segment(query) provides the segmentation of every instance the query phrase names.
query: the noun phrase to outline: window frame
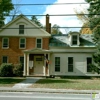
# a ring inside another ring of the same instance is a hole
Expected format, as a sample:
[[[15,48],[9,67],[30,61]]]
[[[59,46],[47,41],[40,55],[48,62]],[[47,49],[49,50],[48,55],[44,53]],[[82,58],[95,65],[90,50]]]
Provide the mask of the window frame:
[[[25,49],[26,48],[26,38],[20,38],[19,41],[19,48],[21,49]],[[24,39],[25,41],[25,43],[22,43],[21,44],[21,39]],[[21,47],[21,45],[23,45],[24,44],[24,47]]]
[[[60,72],[60,65],[61,61],[60,57],[55,57],[55,72]],[[59,60],[58,61],[58,59],[59,59]]]
[[[25,26],[23,25],[19,25],[19,34],[24,34],[24,32]],[[23,26],[23,27],[22,28],[22,26]]]
[[[2,56],[2,63],[9,63],[8,62],[8,56]],[[6,59],[7,57],[6,62],[4,62],[4,57],[6,57]]]
[[[72,45],[78,45],[78,39],[78,35],[72,35]],[[76,36],[77,38],[75,38]],[[77,43],[74,43],[75,42]]]
[[[5,37],[7,38],[2,38],[2,48],[4,49],[8,49],[9,47],[9,38]],[[7,47],[4,47],[4,40],[7,39]]]
[[[41,50],[42,47],[42,38],[37,38],[36,37],[36,48],[40,48]],[[41,41],[41,43],[37,43],[37,39],[38,41],[40,39]],[[38,45],[41,45],[41,47],[38,47]]]
[[[74,58],[72,57],[68,57],[68,72],[73,72],[74,70]],[[69,59],[72,59],[72,62],[70,63]]]

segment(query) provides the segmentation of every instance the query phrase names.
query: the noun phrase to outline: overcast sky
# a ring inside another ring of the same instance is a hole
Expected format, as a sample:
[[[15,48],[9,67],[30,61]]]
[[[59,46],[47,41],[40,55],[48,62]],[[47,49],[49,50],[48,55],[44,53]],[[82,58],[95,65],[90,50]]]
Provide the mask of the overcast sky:
[[[75,14],[75,11],[73,10],[78,9],[76,10],[80,11],[84,9],[87,9],[88,8],[88,4],[81,4],[81,3],[86,3],[85,0],[18,0],[20,4],[42,4],[53,3],[51,4],[60,3],[72,3],[73,4],[61,5],[41,5],[35,6],[37,5],[29,6],[21,6],[20,8],[22,13],[26,15],[37,15],[41,14],[45,15],[47,14],[51,15],[58,14]],[[78,20],[76,16],[50,16],[50,22],[52,25],[56,24],[62,27],[81,27],[82,25],[82,23]],[[44,16],[42,17],[37,16],[37,17],[44,26],[45,24],[45,18]],[[66,30],[71,31],[76,31],[76,30],[78,31],[79,29],[70,28]],[[13,3],[16,3],[16,0],[13,0]],[[80,3],[80,4],[76,4],[73,3]]]

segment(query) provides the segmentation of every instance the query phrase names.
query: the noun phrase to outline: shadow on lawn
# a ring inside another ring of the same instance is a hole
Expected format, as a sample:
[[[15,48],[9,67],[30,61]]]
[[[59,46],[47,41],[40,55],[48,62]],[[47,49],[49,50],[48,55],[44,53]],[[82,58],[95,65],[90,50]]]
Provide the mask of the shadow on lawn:
[[[65,79],[67,80],[63,79],[65,80],[61,79],[42,79],[38,81],[35,83],[41,84],[45,84],[58,83],[76,83],[76,81],[74,80],[69,80]]]
[[[6,79],[0,79],[0,84],[12,84],[17,83],[23,81],[23,79],[15,79],[10,78]]]

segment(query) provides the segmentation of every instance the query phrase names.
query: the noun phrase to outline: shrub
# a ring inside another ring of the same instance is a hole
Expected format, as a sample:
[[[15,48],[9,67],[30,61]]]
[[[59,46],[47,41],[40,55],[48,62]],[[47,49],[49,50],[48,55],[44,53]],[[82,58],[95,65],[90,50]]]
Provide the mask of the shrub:
[[[23,76],[23,68],[22,64],[16,64],[15,66],[14,64],[13,72],[14,76],[21,76],[19,77]]]
[[[13,75],[13,65],[12,64],[4,63],[2,65],[1,63],[0,70],[0,76],[3,77],[12,77]]]

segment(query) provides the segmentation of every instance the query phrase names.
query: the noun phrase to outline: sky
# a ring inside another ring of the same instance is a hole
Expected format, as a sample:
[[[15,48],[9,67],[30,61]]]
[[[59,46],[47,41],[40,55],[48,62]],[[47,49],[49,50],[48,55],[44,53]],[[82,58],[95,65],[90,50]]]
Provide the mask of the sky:
[[[86,3],[85,0],[12,0],[15,5],[16,3],[19,4],[53,4],[51,5],[22,5],[19,7],[19,11],[20,10],[22,14],[26,15],[45,15],[47,14],[52,15],[59,14],[57,15],[64,14],[75,14],[75,9],[78,9],[76,10],[81,11],[86,9],[90,6],[87,4],[74,4],[75,3]],[[61,27],[81,27],[83,23],[82,22],[78,20],[76,16],[50,16],[50,22],[52,26],[55,24],[59,25]],[[60,30],[65,34],[69,31],[78,31],[81,29],[79,28],[61,28]],[[45,25],[45,16],[36,16],[40,22],[44,25]],[[73,4],[61,5],[52,5],[56,3],[73,3]],[[28,17],[30,16],[26,16]]]

